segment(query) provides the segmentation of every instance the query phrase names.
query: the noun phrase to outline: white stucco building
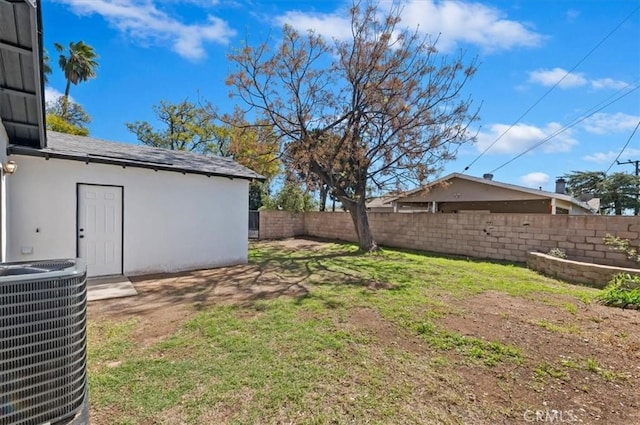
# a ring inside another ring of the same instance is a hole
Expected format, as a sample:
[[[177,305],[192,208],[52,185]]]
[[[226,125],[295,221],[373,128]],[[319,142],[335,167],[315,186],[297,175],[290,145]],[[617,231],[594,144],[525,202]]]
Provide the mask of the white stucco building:
[[[16,173],[5,177],[6,197],[6,260],[13,261],[77,256],[86,259],[90,276],[122,274],[131,275],[205,268],[246,262],[248,246],[248,193],[249,181],[260,176],[228,159],[140,146],[135,146],[52,132],[48,132],[46,148],[34,148],[8,144],[7,158],[17,165]]]
[[[242,263],[247,262],[248,242],[248,187],[251,179],[263,179],[259,175],[227,158],[207,157],[193,153],[111,142],[90,138],[45,131],[41,52],[38,10],[28,2],[16,2],[4,7],[3,14],[11,17],[21,25],[0,27],[0,160],[2,164],[0,182],[0,253],[2,261],[22,261],[79,257],[87,260],[89,276],[130,275],[179,271]]]

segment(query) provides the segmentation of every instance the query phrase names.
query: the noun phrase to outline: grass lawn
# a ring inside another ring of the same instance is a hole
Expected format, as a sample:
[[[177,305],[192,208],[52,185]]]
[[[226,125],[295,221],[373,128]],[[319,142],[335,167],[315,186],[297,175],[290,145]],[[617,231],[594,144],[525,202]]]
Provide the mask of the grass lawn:
[[[640,312],[605,307],[593,301],[600,291],[548,279],[519,266],[440,257],[388,249],[372,255],[360,255],[353,245],[294,240],[251,244],[249,265],[135,282],[140,297],[92,303],[89,308],[89,375],[92,424],[458,424],[526,423],[539,414],[588,423],[640,423],[640,396],[636,384],[640,374]]]

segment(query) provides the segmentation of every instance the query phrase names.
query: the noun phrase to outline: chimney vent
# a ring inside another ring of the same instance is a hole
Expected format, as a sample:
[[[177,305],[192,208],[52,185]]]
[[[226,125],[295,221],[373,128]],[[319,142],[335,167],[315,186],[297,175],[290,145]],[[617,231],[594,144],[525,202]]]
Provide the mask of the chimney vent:
[[[483,173],[483,178],[487,180],[492,180],[493,178],[493,174],[489,173],[485,173],[484,175]]]
[[[556,185],[555,192],[559,194],[565,194],[566,192],[566,180],[562,178],[558,178],[556,181]]]

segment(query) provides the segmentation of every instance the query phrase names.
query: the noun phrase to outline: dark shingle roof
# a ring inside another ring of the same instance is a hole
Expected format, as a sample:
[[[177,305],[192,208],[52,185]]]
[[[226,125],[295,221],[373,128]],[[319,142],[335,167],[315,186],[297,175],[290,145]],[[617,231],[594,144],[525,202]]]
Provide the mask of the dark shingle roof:
[[[47,131],[47,147],[43,149],[38,149],[21,146],[9,145],[9,153],[16,154],[75,160],[86,162],[92,162],[186,173],[264,180],[264,177],[228,158],[213,156],[207,156],[186,151],[177,151],[140,145],[111,142],[94,138]]]

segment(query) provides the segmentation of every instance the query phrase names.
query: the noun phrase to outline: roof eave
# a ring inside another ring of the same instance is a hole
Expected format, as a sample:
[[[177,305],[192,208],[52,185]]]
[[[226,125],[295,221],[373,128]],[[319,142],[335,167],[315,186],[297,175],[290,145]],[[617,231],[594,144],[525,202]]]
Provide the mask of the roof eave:
[[[538,196],[543,197],[560,199],[569,202],[586,210],[593,212],[592,208],[585,205],[571,196],[547,191],[538,191],[528,188],[481,178],[457,173],[452,173],[425,185],[407,192],[395,198],[389,200],[389,203],[396,202],[402,198],[405,198],[421,191],[432,187],[448,180],[455,178],[459,178],[474,182],[487,184],[495,187],[527,193]]]
[[[39,145],[41,149],[46,147],[46,117],[44,91],[44,82],[43,59],[44,55],[43,44],[42,19],[41,6],[41,0],[28,0],[27,2],[31,9],[31,30],[33,45],[32,59],[35,72],[34,73],[36,97],[36,102],[39,113],[38,115],[39,139]]]
[[[0,0],[2,4],[8,5],[10,12],[9,18],[16,19],[16,14],[20,14],[24,18],[15,24],[24,28],[28,27],[29,44],[24,39],[22,44],[16,41],[4,41],[0,46],[0,50],[14,52],[21,57],[25,57],[25,61],[19,60],[22,65],[32,62],[29,67],[21,66],[16,81],[22,83],[12,87],[0,87],[4,95],[9,96],[9,104],[13,105],[12,97],[28,97],[27,105],[21,109],[19,114],[22,118],[18,119],[14,117],[16,111],[10,106],[8,116],[1,117],[5,126],[20,128],[33,128],[30,133],[13,130],[9,135],[11,142],[42,148],[46,146],[46,133],[44,89],[42,28],[41,0]],[[35,108],[36,116],[29,116],[28,112],[29,108]],[[33,82],[33,89],[24,87],[30,86]],[[11,34],[6,34],[11,38]]]
[[[78,155],[54,152],[15,145],[9,145],[7,151],[9,155],[20,155],[36,157],[41,157],[47,159],[55,159],[70,160],[80,162],[113,165],[125,167],[139,168],[148,169],[156,171],[164,171],[175,172],[183,174],[192,174],[203,175],[209,177],[224,177],[234,179],[265,181],[266,178],[258,174],[254,176],[235,174],[214,172],[203,170],[199,170],[181,167],[169,166],[158,164],[148,164],[120,159],[103,158],[84,155]]]

